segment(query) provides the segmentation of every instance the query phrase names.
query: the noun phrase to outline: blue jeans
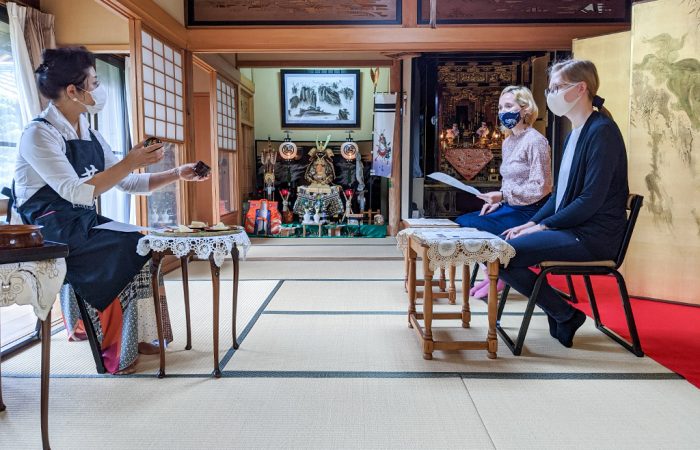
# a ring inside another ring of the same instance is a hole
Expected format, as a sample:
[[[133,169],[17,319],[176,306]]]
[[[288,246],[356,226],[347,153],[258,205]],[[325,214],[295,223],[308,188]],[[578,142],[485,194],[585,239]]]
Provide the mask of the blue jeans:
[[[504,204],[495,211],[487,215],[479,216],[479,211],[465,214],[454,220],[462,227],[470,227],[497,235],[510,228],[524,224],[537,212],[543,203],[541,201],[531,205],[521,206],[513,206]]]
[[[515,248],[516,255],[509,263],[507,267],[501,267],[499,277],[504,281],[523,295],[530,297],[538,275],[528,268],[546,260],[571,261],[592,261],[597,259],[592,254],[574,234],[567,230],[544,230],[507,241]],[[558,322],[568,321],[575,313],[575,309],[554,290],[545,280],[542,284],[536,301],[537,305]]]

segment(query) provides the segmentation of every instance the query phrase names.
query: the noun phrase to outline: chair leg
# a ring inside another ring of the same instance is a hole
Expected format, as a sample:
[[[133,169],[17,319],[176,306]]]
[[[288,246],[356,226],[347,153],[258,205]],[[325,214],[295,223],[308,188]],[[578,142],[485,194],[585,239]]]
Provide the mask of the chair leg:
[[[626,285],[625,280],[619,272],[616,271],[612,274],[616,277],[628,328],[632,342],[631,347],[629,343],[610,332],[606,333],[619,343],[638,357],[643,357],[644,355],[636,326]],[[607,329],[601,330],[605,332]]]
[[[584,275],[584,281],[591,308],[595,323],[595,325],[598,329],[601,325],[600,316],[594,292],[591,281],[589,275]]]
[[[510,285],[506,284],[502,292],[498,307],[497,319],[499,322],[503,313],[509,292],[511,288]]]
[[[478,263],[475,263],[471,275],[469,287],[474,287],[477,275],[478,275],[479,265]]]
[[[573,303],[578,303],[578,299],[577,298],[576,293],[572,279],[571,275],[566,275],[566,279],[569,292],[569,300]]]
[[[513,354],[517,356],[521,354],[525,339],[534,310],[538,294],[542,284],[546,278],[547,271],[542,271],[537,279],[532,294],[529,299],[523,316],[523,320],[520,327],[517,338],[515,342],[500,325],[500,319],[509,289],[509,286],[506,287],[500,301],[497,325],[497,331]]]
[[[88,340],[92,351],[96,366],[96,369],[99,374],[104,374],[106,371],[101,354],[101,347],[94,328],[83,299],[76,293],[75,294],[77,303],[83,322]]]

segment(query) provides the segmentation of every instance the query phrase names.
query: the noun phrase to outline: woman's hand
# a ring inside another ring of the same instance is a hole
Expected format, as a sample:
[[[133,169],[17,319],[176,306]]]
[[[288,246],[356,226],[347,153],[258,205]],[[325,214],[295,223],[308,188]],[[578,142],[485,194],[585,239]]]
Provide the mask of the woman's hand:
[[[479,215],[481,216],[489,214],[495,211],[501,206],[500,202],[491,204],[487,203],[486,202],[483,206]]]
[[[476,196],[479,198],[483,200],[488,204],[494,204],[503,201],[503,196],[501,191],[494,191],[485,193]]]
[[[177,168],[177,172],[181,180],[188,181],[204,181],[209,179],[210,174],[204,177],[200,177],[195,173],[194,168],[196,164],[194,163],[191,163],[182,165]]]
[[[164,154],[163,143],[158,143],[145,147],[143,141],[129,151],[125,158],[130,167],[134,170],[154,164],[162,160]]]
[[[530,221],[522,225],[505,230],[501,235],[505,235],[506,240],[521,236],[524,231],[531,228],[538,227],[534,222]],[[528,234],[534,231],[534,230],[527,233]]]

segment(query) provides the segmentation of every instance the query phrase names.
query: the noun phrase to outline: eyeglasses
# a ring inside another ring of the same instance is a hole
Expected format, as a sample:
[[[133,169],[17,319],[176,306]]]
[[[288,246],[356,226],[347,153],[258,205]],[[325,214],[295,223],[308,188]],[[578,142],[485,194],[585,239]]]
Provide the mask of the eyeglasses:
[[[544,90],[545,96],[549,95],[550,94],[557,94],[562,88],[566,88],[567,89],[570,87],[575,85],[576,84],[566,83],[564,84],[556,85],[551,88],[547,88]]]

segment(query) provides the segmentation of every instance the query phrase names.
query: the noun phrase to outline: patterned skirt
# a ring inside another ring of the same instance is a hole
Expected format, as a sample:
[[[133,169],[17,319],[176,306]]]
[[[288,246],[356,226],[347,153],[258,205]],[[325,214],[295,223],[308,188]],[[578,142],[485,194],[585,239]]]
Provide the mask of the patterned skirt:
[[[115,373],[128,367],[135,362],[138,356],[138,342],[158,344],[156,317],[151,285],[151,276],[148,262],[142,269],[105,310],[101,312],[85,302],[86,308],[101,350],[102,363],[108,372]],[[66,283],[61,290],[60,299],[64,322],[70,341],[85,340],[87,336],[75,295],[70,285]],[[159,292],[161,309],[164,325],[163,331],[166,342],[172,342],[172,331],[169,318],[164,284],[161,276],[159,283]]]

